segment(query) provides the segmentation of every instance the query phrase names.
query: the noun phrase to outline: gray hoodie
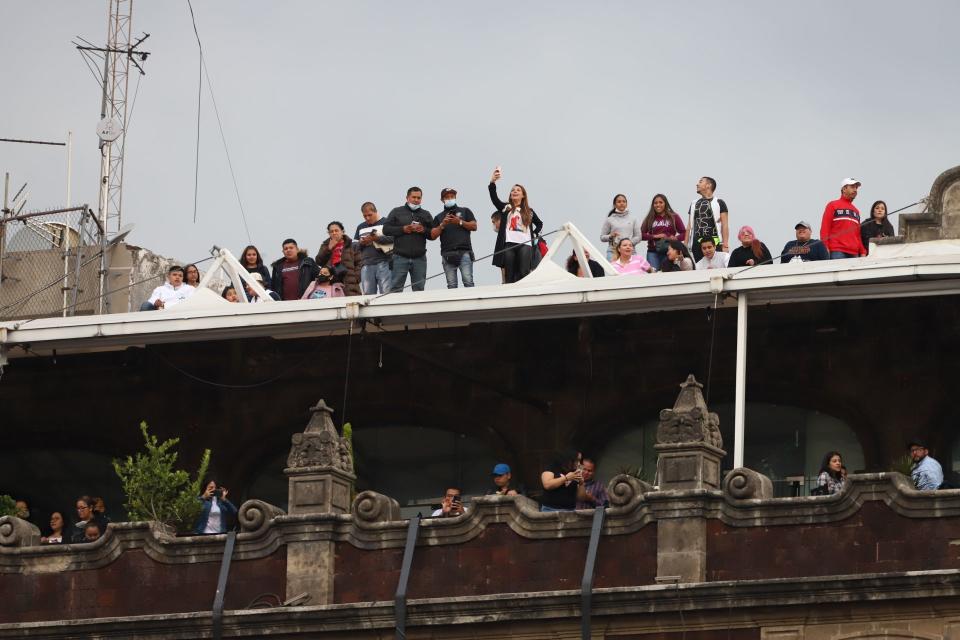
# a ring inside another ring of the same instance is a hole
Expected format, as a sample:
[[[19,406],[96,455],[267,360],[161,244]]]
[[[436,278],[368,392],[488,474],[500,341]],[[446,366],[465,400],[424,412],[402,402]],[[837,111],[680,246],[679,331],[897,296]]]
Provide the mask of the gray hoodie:
[[[639,246],[641,239],[641,222],[633,218],[630,214],[629,209],[622,212],[615,211],[604,220],[601,231],[601,242],[615,245],[613,234],[617,234],[616,241],[629,236],[635,246]]]

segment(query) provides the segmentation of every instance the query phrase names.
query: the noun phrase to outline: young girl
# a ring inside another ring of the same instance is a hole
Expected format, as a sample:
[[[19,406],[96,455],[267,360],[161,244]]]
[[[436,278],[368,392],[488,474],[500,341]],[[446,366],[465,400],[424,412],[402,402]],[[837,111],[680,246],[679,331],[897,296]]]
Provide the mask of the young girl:
[[[667,242],[666,258],[663,263],[661,269],[662,272],[684,271],[694,270],[695,266],[691,257],[688,249],[684,243],[677,239],[672,239]]]

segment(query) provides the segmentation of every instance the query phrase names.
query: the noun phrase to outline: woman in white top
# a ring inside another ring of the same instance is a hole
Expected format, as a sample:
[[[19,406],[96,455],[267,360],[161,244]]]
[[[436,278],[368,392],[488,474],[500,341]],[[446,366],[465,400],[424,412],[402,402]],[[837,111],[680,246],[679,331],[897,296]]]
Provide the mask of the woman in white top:
[[[206,485],[204,492],[200,497],[202,509],[193,533],[202,534],[213,534],[224,533],[232,527],[233,521],[237,513],[237,508],[227,499],[228,491],[225,487],[218,487],[216,481],[211,479]]]

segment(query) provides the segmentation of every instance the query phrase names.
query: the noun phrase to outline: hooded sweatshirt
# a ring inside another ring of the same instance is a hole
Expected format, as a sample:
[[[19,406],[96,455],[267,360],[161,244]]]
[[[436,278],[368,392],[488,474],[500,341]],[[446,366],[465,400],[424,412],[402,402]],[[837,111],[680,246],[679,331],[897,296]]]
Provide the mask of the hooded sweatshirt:
[[[607,216],[602,226],[601,233],[601,242],[614,245],[614,238],[613,234],[617,232],[616,241],[625,238],[630,238],[636,247],[641,241],[641,223],[630,215],[629,209],[622,212],[615,211]]]

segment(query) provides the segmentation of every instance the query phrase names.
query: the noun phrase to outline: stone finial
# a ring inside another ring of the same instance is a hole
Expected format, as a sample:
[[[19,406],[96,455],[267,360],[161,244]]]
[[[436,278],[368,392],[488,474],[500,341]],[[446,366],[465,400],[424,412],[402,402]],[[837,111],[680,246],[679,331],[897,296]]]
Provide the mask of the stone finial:
[[[311,408],[312,416],[303,433],[294,434],[291,439],[292,444],[287,463],[288,468],[294,469],[309,467],[331,467],[353,474],[353,467],[347,440],[340,436],[332,420],[333,410],[321,398],[316,405]]]
[[[681,389],[673,408],[660,411],[660,421],[657,431],[657,443],[662,444],[673,444],[702,442],[722,449],[723,443],[719,428],[719,419],[716,413],[709,412],[702,394],[702,386],[692,374],[680,385]]]

